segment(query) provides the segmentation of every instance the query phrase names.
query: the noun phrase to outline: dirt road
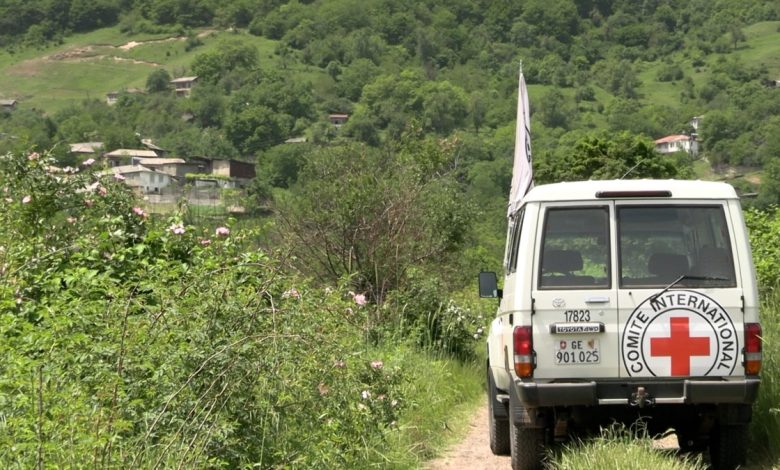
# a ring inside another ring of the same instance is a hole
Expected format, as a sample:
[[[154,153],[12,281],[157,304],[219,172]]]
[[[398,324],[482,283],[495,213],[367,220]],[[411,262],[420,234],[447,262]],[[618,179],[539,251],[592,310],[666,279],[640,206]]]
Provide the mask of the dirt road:
[[[454,470],[458,469],[475,470],[484,470],[507,469],[511,468],[511,460],[509,456],[501,457],[493,455],[489,447],[487,404],[479,408],[478,412],[472,417],[467,434],[463,440],[455,445],[445,453],[445,455],[431,462],[425,468],[429,470]]]
[[[483,405],[472,417],[467,434],[462,441],[456,444],[446,452],[444,456],[432,461],[426,466],[426,470],[498,470],[511,468],[511,458],[507,456],[494,456],[490,450],[489,443],[487,405]],[[677,449],[676,435],[672,434],[664,438],[657,439],[654,443],[654,447],[660,449]]]

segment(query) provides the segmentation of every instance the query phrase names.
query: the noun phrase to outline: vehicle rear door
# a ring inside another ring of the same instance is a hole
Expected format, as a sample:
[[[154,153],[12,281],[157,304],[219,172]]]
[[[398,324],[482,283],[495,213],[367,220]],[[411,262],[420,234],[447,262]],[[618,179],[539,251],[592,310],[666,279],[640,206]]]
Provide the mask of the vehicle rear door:
[[[618,345],[617,332],[618,306],[613,264],[614,250],[613,245],[614,233],[611,222],[614,203],[610,201],[551,203],[542,205],[541,223],[537,227],[537,242],[532,293],[533,299],[533,345],[536,356],[536,368],[533,375],[537,378],[581,378],[616,377],[618,369]]]
[[[624,377],[693,377],[743,375],[740,355],[743,332],[742,293],[734,261],[733,230],[726,203],[715,201],[674,201],[660,202],[644,201],[640,206],[634,201],[617,201],[615,206],[618,258],[618,296],[620,333],[620,375]]]

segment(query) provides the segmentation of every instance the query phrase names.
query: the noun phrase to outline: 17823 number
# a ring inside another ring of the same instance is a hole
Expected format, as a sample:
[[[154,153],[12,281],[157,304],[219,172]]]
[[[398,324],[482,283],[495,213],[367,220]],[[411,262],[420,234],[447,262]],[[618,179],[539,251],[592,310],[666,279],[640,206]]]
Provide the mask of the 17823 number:
[[[587,309],[584,310],[565,310],[564,312],[565,322],[587,322],[591,321],[590,311]]]

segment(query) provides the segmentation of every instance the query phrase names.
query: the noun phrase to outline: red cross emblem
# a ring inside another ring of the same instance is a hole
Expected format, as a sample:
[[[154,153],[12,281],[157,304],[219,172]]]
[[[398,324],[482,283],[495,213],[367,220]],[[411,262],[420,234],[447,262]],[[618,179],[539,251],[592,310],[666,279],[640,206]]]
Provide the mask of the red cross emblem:
[[[691,337],[690,332],[689,317],[673,317],[670,319],[671,331],[671,336],[666,338],[651,338],[650,343],[650,356],[666,356],[671,358],[671,374],[675,376],[686,376],[690,375],[690,359],[694,356],[710,356],[710,339],[707,337]]]

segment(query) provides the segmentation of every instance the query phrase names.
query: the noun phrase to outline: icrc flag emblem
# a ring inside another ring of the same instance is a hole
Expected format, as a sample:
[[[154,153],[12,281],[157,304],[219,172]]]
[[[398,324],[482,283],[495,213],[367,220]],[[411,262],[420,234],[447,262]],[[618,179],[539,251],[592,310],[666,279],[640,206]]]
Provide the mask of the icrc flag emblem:
[[[512,179],[508,209],[508,215],[512,215],[520,206],[520,202],[532,184],[532,165],[530,119],[528,93],[523,73],[521,69],[519,76],[516,133]]]
[[[628,375],[636,377],[659,376],[685,376],[730,375],[734,369],[740,356],[740,345],[736,329],[728,313],[710,297],[696,291],[674,290],[646,300],[634,310],[625,323],[621,340],[621,354],[624,367]]]

